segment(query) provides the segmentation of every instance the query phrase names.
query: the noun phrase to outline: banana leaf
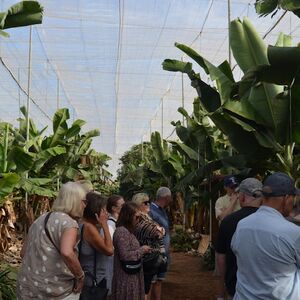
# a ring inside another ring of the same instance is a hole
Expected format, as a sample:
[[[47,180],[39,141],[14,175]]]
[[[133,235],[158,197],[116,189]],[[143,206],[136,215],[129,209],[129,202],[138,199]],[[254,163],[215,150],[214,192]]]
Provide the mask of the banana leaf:
[[[285,124],[286,120],[286,107],[288,103],[281,101],[277,101],[277,95],[283,91],[283,88],[275,84],[264,83],[254,86],[246,93],[242,94],[241,101],[247,101],[248,103],[259,117],[255,122],[273,129],[276,137],[281,143],[286,133],[286,128]],[[230,41],[233,54],[239,66],[245,73],[255,67],[268,64],[267,48],[264,42],[248,19],[244,18],[243,22],[239,19],[231,22],[230,27]]]
[[[24,26],[38,24],[42,23],[43,12],[43,8],[38,1],[22,1],[12,6],[5,12],[0,13],[0,29],[8,29],[8,28]]]
[[[19,175],[15,173],[2,173],[2,178],[0,178],[0,198],[2,198],[11,193],[17,185],[20,179]]]

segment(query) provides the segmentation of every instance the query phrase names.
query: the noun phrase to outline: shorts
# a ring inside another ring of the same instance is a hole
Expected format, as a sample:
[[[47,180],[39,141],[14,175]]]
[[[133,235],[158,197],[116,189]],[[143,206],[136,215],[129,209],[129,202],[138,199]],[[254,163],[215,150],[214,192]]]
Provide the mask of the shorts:
[[[154,283],[158,281],[164,281],[166,276],[166,272],[164,273],[159,273],[154,275],[152,279],[152,283]]]

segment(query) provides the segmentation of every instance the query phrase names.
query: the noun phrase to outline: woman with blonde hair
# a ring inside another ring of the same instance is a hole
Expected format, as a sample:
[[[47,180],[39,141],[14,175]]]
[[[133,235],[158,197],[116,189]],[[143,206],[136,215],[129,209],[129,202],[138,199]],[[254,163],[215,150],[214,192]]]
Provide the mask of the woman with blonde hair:
[[[82,216],[85,205],[85,200],[86,194],[80,183],[68,182],[62,186],[54,203],[51,212],[44,214],[37,218],[30,228],[25,242],[21,251],[22,264],[19,270],[17,282],[17,300],[50,299],[78,300],[84,281],[84,273],[81,267],[75,250],[78,240],[78,221]]]

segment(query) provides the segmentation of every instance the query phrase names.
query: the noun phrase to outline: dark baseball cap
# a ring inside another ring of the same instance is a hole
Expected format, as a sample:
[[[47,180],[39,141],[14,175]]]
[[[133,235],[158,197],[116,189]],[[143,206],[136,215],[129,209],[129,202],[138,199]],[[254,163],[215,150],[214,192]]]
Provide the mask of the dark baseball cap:
[[[235,176],[229,175],[231,176],[226,176],[224,179],[224,186],[227,187],[234,188],[238,186],[239,185],[238,181],[237,181]]]
[[[262,185],[261,181],[255,178],[247,178],[243,180],[237,188],[236,191],[238,192],[242,192],[250,196],[257,198],[257,197],[261,197]]]
[[[282,172],[276,172],[266,178],[263,184],[262,192],[265,197],[278,197],[288,195],[300,195],[300,190],[295,187],[295,182],[291,177],[286,174]]]

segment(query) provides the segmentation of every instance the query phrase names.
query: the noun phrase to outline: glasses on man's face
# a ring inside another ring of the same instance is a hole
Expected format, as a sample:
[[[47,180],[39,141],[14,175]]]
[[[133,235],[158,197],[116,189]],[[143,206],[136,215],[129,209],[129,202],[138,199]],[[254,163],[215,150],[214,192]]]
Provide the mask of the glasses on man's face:
[[[150,205],[150,201],[146,201],[142,203],[145,205]]]

